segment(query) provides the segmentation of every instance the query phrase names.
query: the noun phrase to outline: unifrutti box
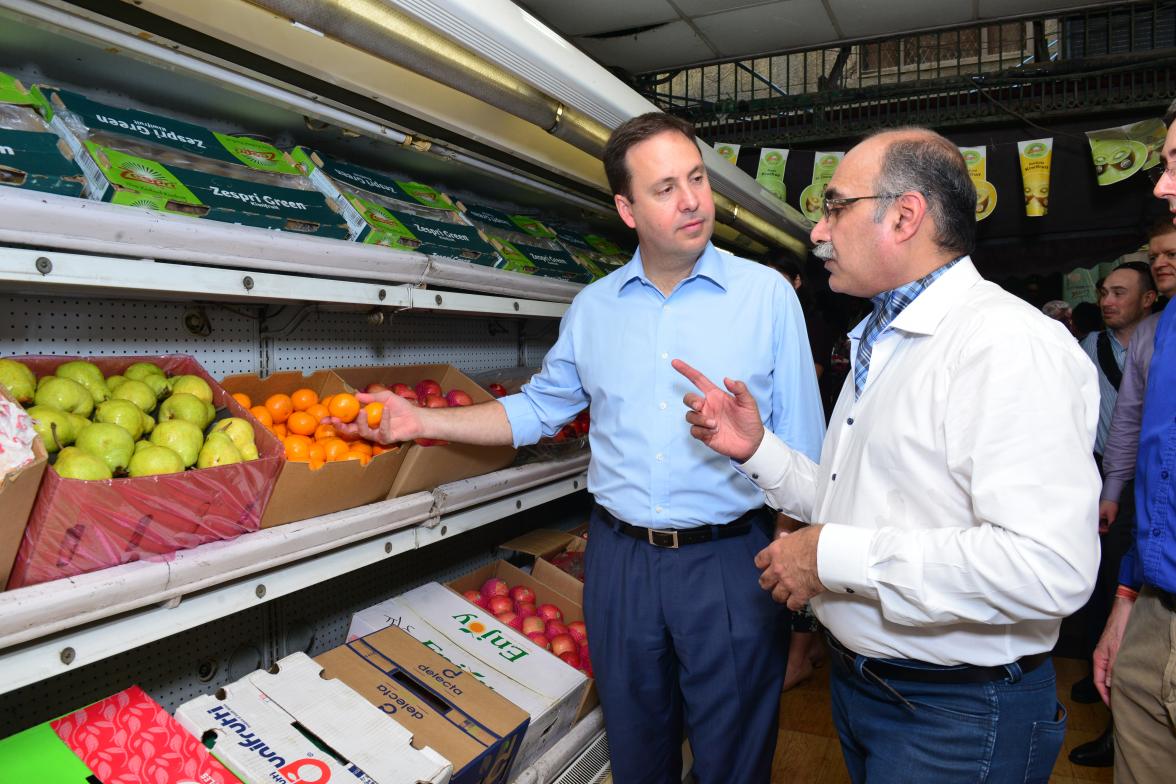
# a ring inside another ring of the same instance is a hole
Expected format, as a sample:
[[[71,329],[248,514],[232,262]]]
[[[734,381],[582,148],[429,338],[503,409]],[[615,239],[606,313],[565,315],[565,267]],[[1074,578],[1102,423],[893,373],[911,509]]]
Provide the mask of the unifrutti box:
[[[385,173],[330,157],[322,153],[299,146],[291,152],[292,158],[306,173],[312,183],[332,202],[345,218],[355,241],[495,267],[502,265],[501,259],[479,230],[461,219],[455,205],[447,195],[425,184],[397,179]]]
[[[81,197],[85,183],[85,179],[68,146],[49,127],[39,114],[39,98],[25,88],[19,80],[0,72],[0,185],[36,191]]]
[[[134,109],[111,107],[76,93],[39,85],[34,91],[47,105],[51,127],[66,143],[83,170],[91,199],[237,224],[346,240],[349,234],[344,217],[308,181],[285,152],[262,140],[216,132],[192,123]]]

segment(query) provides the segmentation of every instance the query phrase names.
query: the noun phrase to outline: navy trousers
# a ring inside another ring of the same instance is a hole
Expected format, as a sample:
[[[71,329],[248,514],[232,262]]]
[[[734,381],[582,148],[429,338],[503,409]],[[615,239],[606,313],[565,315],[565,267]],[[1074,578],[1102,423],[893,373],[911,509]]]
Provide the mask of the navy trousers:
[[[620,784],[679,784],[681,777],[681,743],[685,727],[695,759],[693,771],[701,784],[767,784],[777,737],[779,701],[787,655],[786,638],[781,636],[784,612],[758,585],[759,570],[754,566],[755,555],[768,544],[773,516],[767,513],[744,535],[665,550],[614,531],[594,508],[586,551],[584,605],[592,660],[605,719],[614,781]]]

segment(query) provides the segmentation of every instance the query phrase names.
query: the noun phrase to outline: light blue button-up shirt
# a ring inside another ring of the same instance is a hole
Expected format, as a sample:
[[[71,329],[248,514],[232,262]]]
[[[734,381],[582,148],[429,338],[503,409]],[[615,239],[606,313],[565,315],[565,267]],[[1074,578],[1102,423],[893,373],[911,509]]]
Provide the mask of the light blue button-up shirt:
[[[1098,370],[1100,397],[1099,417],[1094,447],[1094,451],[1099,454],[1103,453],[1108,436],[1112,417],[1117,399],[1118,391],[1110,382],[1103,371],[1098,357],[1097,342],[1100,331],[1095,331],[1087,335],[1080,344]],[[1124,369],[1127,349],[1120,343],[1112,330],[1107,329],[1114,360],[1121,371]]]
[[[580,291],[563,317],[557,342],[547,354],[540,372],[517,394],[502,398],[517,446],[536,442],[541,436],[553,434],[587,403],[591,411],[589,489],[605,509],[630,524],[656,528],[686,528],[727,522],[764,503],[762,491],[732,467],[731,462],[690,436],[683,396],[694,387],[669,364],[679,357],[719,384],[724,376],[745,381],[757,401],[767,427],[797,450],[818,461],[824,433],[824,422],[804,320],[796,295],[784,277],[767,267],[718,251],[709,243],[690,274],[666,298],[645,275],[639,249],[627,265]]]

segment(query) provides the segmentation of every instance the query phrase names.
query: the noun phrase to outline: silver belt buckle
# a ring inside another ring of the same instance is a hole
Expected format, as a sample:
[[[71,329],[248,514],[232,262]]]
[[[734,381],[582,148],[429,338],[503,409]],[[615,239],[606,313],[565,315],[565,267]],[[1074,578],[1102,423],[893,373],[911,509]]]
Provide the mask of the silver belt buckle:
[[[647,531],[647,540],[652,546],[670,549],[679,549],[678,532],[676,529],[666,530],[657,530],[650,528]],[[669,543],[665,543],[667,539]]]

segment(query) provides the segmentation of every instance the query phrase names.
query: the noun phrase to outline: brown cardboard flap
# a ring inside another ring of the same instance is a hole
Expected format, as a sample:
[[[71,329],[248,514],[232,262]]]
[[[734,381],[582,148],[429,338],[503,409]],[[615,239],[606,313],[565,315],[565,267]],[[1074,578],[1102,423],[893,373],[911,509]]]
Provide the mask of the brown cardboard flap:
[[[550,587],[559,594],[573,600],[579,605],[583,605],[583,594],[584,584],[571,575],[559,569],[543,558],[538,558],[535,563],[532,570],[532,576],[537,580]]]
[[[47,454],[41,439],[35,436],[33,443],[34,462],[6,476],[0,483],[0,592],[6,585],[24,533],[47,463]],[[15,400],[4,386],[0,384],[0,396],[16,404]]]
[[[500,549],[511,550],[536,557],[548,557],[564,551],[575,538],[566,532],[546,529],[537,529],[521,535],[500,545]]]

